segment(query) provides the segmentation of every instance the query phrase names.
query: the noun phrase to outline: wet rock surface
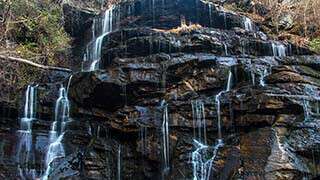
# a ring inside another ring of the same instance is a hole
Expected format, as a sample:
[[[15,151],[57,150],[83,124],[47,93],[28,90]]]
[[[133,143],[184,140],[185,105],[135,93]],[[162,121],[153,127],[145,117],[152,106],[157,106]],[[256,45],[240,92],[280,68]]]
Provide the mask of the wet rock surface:
[[[279,53],[279,48],[274,49],[275,42],[258,31],[259,27],[255,27],[253,31],[245,30],[244,17],[231,12],[225,12],[216,5],[196,1],[127,1],[114,6],[114,25],[118,28],[104,37],[102,48],[102,56],[99,70],[88,72],[77,72],[70,78],[53,75],[48,75],[51,79],[39,82],[37,116],[32,125],[32,136],[35,154],[34,161],[20,168],[16,158],[16,143],[19,139],[19,113],[23,106],[1,97],[1,117],[0,136],[2,140],[0,146],[0,177],[11,179],[21,179],[19,169],[35,169],[37,176],[42,176],[45,170],[45,156],[49,142],[48,136],[51,124],[54,119],[55,104],[60,84],[66,86],[71,106],[70,117],[65,126],[62,142],[66,156],[58,158],[51,162],[48,179],[193,179],[193,165],[191,161],[192,154],[195,150],[196,114],[194,108],[196,102],[203,103],[206,128],[207,154],[212,155],[219,136],[219,118],[221,123],[223,146],[219,148],[213,161],[209,179],[311,179],[319,176],[319,152],[320,139],[318,123],[320,116],[319,110],[320,90],[319,85],[320,57],[306,49],[283,42],[284,52]],[[169,134],[169,153],[170,171],[164,169],[164,149],[162,125],[165,113],[163,99],[167,103]],[[194,24],[200,24],[194,28],[187,25],[180,27],[181,19]],[[23,101],[23,88],[17,91]],[[220,92],[219,105],[216,98]],[[2,94],[11,94],[9,89]]]

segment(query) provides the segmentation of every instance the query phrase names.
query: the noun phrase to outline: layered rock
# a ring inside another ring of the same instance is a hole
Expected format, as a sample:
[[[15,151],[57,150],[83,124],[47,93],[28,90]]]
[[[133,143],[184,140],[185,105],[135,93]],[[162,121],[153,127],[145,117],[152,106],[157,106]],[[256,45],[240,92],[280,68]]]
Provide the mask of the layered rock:
[[[199,100],[204,101],[209,144],[213,145],[218,136],[216,105],[215,98],[227,85],[229,71],[233,73],[232,91],[223,93],[221,99],[221,112],[225,145],[219,152],[214,162],[214,171],[211,177],[226,179],[238,177],[251,178],[299,178],[317,175],[310,171],[311,167],[306,162],[306,158],[294,150],[286,137],[290,134],[290,128],[304,121],[305,101],[313,101],[318,91],[313,89],[311,94],[306,93],[306,89],[317,86],[317,56],[299,56],[312,53],[308,50],[285,43],[285,54],[291,57],[275,57],[273,45],[278,43],[267,38],[256,29],[250,32],[244,30],[243,18],[232,13],[226,15],[230,20],[224,21],[222,17],[224,12],[202,2],[190,9],[192,2],[184,2],[181,8],[170,3],[150,2],[139,1],[132,3],[124,3],[114,7],[116,30],[105,37],[102,50],[102,64],[99,71],[75,74],[70,91],[70,97],[78,111],[88,116],[93,116],[101,121],[117,136],[124,133],[130,136],[134,134],[141,136],[129,140],[137,143],[136,153],[143,155],[142,162],[159,164],[163,161],[157,157],[161,156],[161,127],[162,117],[161,102],[164,98],[168,104],[170,124],[170,161],[173,169],[166,178],[192,178],[192,165],[189,160],[193,149],[193,136],[194,120],[192,114],[192,101]],[[142,178],[152,178],[161,175],[161,166],[155,165],[150,172],[134,167],[123,170],[123,176],[127,178],[133,177],[128,172],[134,171]],[[171,29],[180,25],[182,21],[200,24],[194,27],[186,26],[176,29]],[[124,148],[129,148],[124,137],[117,140]],[[179,15],[170,14],[175,6]],[[140,26],[150,26],[158,29],[144,28]],[[132,156],[126,158],[130,163]],[[229,23],[226,27],[224,22]],[[297,139],[289,141],[300,141]],[[195,14],[200,11],[200,15]]]
[[[254,29],[246,29],[244,17],[232,12],[224,12],[219,6],[201,1],[125,1],[114,6],[113,14],[115,30],[104,37],[100,70],[76,73],[69,79],[65,79],[64,86],[68,88],[68,97],[71,102],[71,117],[65,128],[63,139],[66,157],[58,158],[51,162],[52,168],[49,174],[49,179],[87,179],[193,179],[193,165],[190,158],[196,148],[194,141],[197,129],[194,107],[196,102],[203,102],[206,128],[206,140],[211,155],[222,131],[223,146],[218,149],[214,159],[209,179],[293,179],[314,178],[318,176],[319,160],[317,154],[320,140],[318,130],[320,92],[319,87],[319,58],[307,49],[284,42],[276,42],[265,36],[254,23]],[[58,87],[55,83],[45,97],[39,98],[43,106],[39,110],[44,116],[36,121],[34,140],[48,133],[50,122],[50,109],[52,113]],[[167,109],[169,118],[169,153],[165,155],[162,126]],[[3,176],[15,174],[15,166],[12,160],[8,160],[4,165],[12,163],[10,170],[2,171]],[[11,153],[5,153],[8,159],[14,156],[12,143],[5,141],[4,146]],[[35,166],[38,172],[43,169],[44,163],[38,158]],[[170,170],[166,171],[164,161],[169,157]],[[181,28],[181,21],[198,25],[189,26],[183,23]],[[285,47],[279,54],[279,44]],[[14,129],[9,129],[11,136],[14,136]],[[223,128],[219,129],[219,118]],[[42,142],[46,144],[48,140],[44,138]],[[9,137],[5,131],[4,136]]]

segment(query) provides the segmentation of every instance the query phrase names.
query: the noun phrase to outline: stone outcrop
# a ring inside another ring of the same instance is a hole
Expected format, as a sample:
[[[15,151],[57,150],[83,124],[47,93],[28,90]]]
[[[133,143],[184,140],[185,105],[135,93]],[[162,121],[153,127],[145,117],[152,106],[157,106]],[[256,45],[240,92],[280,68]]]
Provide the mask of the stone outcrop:
[[[318,177],[319,159],[318,152],[320,140],[318,123],[320,115],[319,110],[320,90],[319,85],[320,57],[309,50],[286,42],[275,42],[259,31],[258,25],[253,25],[254,29],[245,30],[244,17],[233,12],[225,12],[220,6],[202,1],[159,1],[138,1],[125,1],[114,6],[113,25],[118,28],[104,37],[100,70],[74,73],[71,78],[64,78],[63,86],[68,87],[68,97],[71,103],[70,121],[66,125],[62,142],[65,148],[66,157],[55,159],[51,164],[53,168],[49,174],[49,179],[115,179],[119,177],[123,179],[193,179],[193,168],[190,156],[194,150],[195,116],[192,105],[197,101],[203,103],[206,123],[207,143],[212,154],[219,137],[218,119],[221,119],[223,146],[217,150],[209,179],[310,179]],[[59,82],[50,84],[41,84],[42,89],[39,96],[39,116],[33,125],[37,156],[30,164],[40,173],[44,166],[43,157],[47,149],[48,133],[52,119]],[[3,115],[0,135],[6,139],[1,145],[0,177],[16,178],[18,170],[14,160],[14,141],[18,138],[15,134],[19,123],[12,116]],[[164,112],[164,99],[167,104],[169,119],[169,154],[170,170],[163,174],[163,145],[161,128]],[[273,47],[281,43],[285,48],[285,56],[280,56]],[[89,16],[85,29],[89,30],[91,20]],[[219,107],[216,99],[219,93]],[[6,124],[14,124],[10,129]]]

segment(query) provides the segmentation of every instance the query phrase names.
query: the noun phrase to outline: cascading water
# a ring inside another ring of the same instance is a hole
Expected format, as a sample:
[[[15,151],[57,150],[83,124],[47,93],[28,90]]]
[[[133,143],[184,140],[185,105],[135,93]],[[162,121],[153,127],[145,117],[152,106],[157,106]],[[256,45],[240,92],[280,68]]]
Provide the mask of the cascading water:
[[[147,152],[148,147],[147,142],[148,133],[147,128],[146,126],[142,126],[141,124],[139,132],[139,138],[141,142],[141,148],[142,156],[144,156]],[[148,166],[145,166],[145,161],[142,161],[142,165],[143,164],[142,166],[144,169]]]
[[[67,97],[68,95],[71,84],[73,76],[72,74],[69,78],[66,91]]]
[[[216,146],[212,147],[207,146],[206,127],[205,110],[203,101],[199,100],[195,100],[191,102],[192,106],[193,119],[194,133],[194,144],[196,148],[196,149],[193,153],[192,151],[192,156],[193,174],[194,180],[207,180],[211,177],[210,176],[214,158],[215,159],[218,148],[222,145],[219,140],[218,142],[219,142]],[[208,156],[212,157],[208,160],[207,158]]]
[[[121,146],[120,144],[118,148],[117,161],[117,179],[120,180],[121,180]]]
[[[131,16],[133,11],[133,8],[131,3],[130,5],[129,3],[127,12],[128,16]]]
[[[223,43],[225,54],[225,56],[228,56],[229,55],[228,50],[227,44],[225,43]]]
[[[91,28],[91,37],[92,35],[91,39],[96,39],[96,34],[95,36],[96,31],[95,33],[96,29],[96,27],[97,21],[96,23],[97,19],[93,19],[93,22]]]
[[[265,80],[267,76],[271,74],[272,70],[272,66],[273,67],[270,63],[268,66],[263,66],[262,68],[258,69],[259,75],[260,75],[259,82],[260,86],[265,87],[266,85],[266,84]]]
[[[29,85],[27,88],[26,95],[25,93],[26,100],[25,98],[24,114],[24,118],[31,119],[35,118],[36,101],[36,87],[34,86]]]
[[[232,84],[233,76],[231,71],[229,71],[228,76],[227,86],[226,91],[230,91],[232,86]]]
[[[267,76],[269,74],[267,69],[266,68],[261,70],[260,71],[260,84],[263,88],[266,84],[265,83],[265,79]]]
[[[162,123],[161,132],[162,130],[162,144],[163,164],[163,173],[166,175],[170,168],[169,159],[169,139],[169,122],[168,109],[168,105],[164,100],[161,102],[161,106],[163,110],[162,119],[163,120]]]
[[[154,26],[155,24],[155,18],[156,12],[155,5],[156,7],[155,0],[152,0],[151,4],[152,3],[151,7],[152,9],[152,22]]]
[[[254,31],[254,28],[252,27],[254,27],[252,22],[250,18],[246,17],[244,17],[244,22],[245,30],[248,31]]]
[[[223,12],[223,16],[224,26],[225,30],[227,27],[227,17],[226,12]]]
[[[193,175],[193,180],[210,180],[210,177],[214,159],[215,159],[219,148],[223,146],[223,145],[222,141],[218,141],[218,143],[214,146],[213,147],[205,145],[195,140],[194,139],[194,144],[196,148],[196,149],[192,154]],[[207,158],[210,157],[209,159]]]
[[[304,98],[303,101],[303,105],[305,121],[311,120],[314,115],[319,115],[319,110],[320,92],[315,86],[311,85],[306,85],[304,89],[304,92],[307,98]]]
[[[63,137],[65,128],[65,124],[69,119],[69,112],[70,106],[69,101],[67,97],[67,92],[63,86],[59,90],[59,96],[56,102],[55,111],[55,120],[52,124],[50,133],[49,138],[50,143],[46,156],[46,164],[47,168],[44,177],[43,175],[43,179],[47,179],[48,175],[50,174],[51,168],[50,166],[53,161],[54,160],[59,157],[64,157],[65,153],[64,148],[62,142]]]
[[[28,85],[25,95],[24,115],[23,116],[20,120],[20,130],[18,130],[19,138],[18,148],[17,153],[17,159],[19,171],[20,176],[22,179],[29,178],[35,179],[36,175],[36,171],[34,168],[30,168],[28,164],[33,163],[34,159],[33,149],[32,134],[32,122],[36,117],[36,112],[37,90],[37,86]]]
[[[216,144],[213,146],[206,145],[206,143],[204,143],[198,140],[194,139],[194,144],[196,148],[196,150],[192,152],[193,177],[194,180],[207,180],[211,179],[210,177],[213,164],[215,158],[219,149],[219,148],[223,146],[223,143],[221,129],[221,115],[220,102],[220,98],[222,94],[231,90],[232,85],[233,75],[231,71],[229,71],[228,76],[228,80],[227,84],[226,89],[217,94],[215,99],[216,103],[217,111],[218,125],[217,123],[218,129],[218,138]],[[199,106],[199,102],[198,105],[193,103],[192,101],[193,116],[194,118],[199,116],[204,118],[205,117],[204,112],[204,106],[200,104],[200,106],[198,112],[195,108],[195,105]],[[199,115],[199,111],[200,109],[203,114]],[[209,159],[207,158],[210,157]]]
[[[147,143],[147,135],[148,135],[147,131],[147,127],[142,126],[140,127],[139,136],[139,140],[140,138],[142,145],[141,143],[141,148],[142,154],[145,154],[146,152],[147,147],[145,146],[147,146],[146,141]]]
[[[212,8],[213,4],[209,2],[208,4],[209,18],[209,24],[211,27],[212,23]]]
[[[304,90],[304,95],[297,95],[281,94],[277,94],[267,93],[268,96],[277,97],[281,97],[294,98],[301,99],[302,106],[304,111],[304,120],[307,121],[312,120],[313,116],[315,115],[319,115],[319,109],[320,93],[319,89],[315,86],[311,85],[305,85]]]
[[[217,94],[215,99],[217,112],[218,124],[218,141],[222,141],[221,124],[221,109],[220,105],[221,107],[220,99],[222,94],[231,90],[233,78],[232,72],[230,70],[228,74],[228,79],[227,83],[226,90],[224,90]]]
[[[255,72],[252,70],[256,69],[255,64],[253,64],[251,60],[248,61],[248,65],[247,69],[250,73],[252,85],[255,86],[256,82]]]
[[[106,10],[103,18],[101,26],[102,26],[102,30],[101,34],[97,37],[96,37],[95,33],[100,24],[98,22],[100,21],[94,20],[93,22],[92,33],[93,41],[92,41],[87,45],[86,52],[84,56],[84,61],[90,61],[90,64],[89,71],[93,71],[98,69],[101,58],[101,50],[103,41],[105,36],[112,32],[113,28],[113,11],[114,7],[112,5],[112,7]]]
[[[192,106],[193,120],[193,126],[194,130],[193,135],[195,140],[202,143],[207,143],[206,123],[205,114],[205,110],[203,101],[199,100],[195,100],[191,102]]]
[[[286,46],[283,44],[279,42],[272,42],[272,48],[273,56],[277,56],[282,57],[286,56]]]
[[[217,120],[218,118],[217,122],[219,123],[217,123],[218,133],[218,141],[222,140],[221,125],[221,117],[220,102],[220,98],[223,92],[222,90],[220,93],[216,95],[215,99],[217,112]]]

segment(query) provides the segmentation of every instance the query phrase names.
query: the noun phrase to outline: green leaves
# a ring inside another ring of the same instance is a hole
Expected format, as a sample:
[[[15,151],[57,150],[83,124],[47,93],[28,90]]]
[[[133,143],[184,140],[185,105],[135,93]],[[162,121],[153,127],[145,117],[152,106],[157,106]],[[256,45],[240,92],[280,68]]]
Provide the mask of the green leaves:
[[[21,56],[27,58],[32,54],[36,54],[39,56],[44,57],[49,64],[53,65],[57,64],[59,60],[56,59],[57,55],[66,54],[70,45],[70,39],[68,35],[64,30],[62,22],[63,16],[62,7],[58,4],[51,1],[53,0],[0,0],[0,7],[4,6],[8,6],[11,15],[9,25],[8,33],[11,41],[15,41],[18,45],[18,49]],[[10,1],[11,4],[9,8],[9,3],[3,1]],[[1,9],[0,12],[1,15]]]
[[[318,38],[316,38],[311,41],[310,41],[309,45],[311,49],[317,53],[320,53],[320,37]]]

